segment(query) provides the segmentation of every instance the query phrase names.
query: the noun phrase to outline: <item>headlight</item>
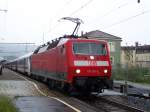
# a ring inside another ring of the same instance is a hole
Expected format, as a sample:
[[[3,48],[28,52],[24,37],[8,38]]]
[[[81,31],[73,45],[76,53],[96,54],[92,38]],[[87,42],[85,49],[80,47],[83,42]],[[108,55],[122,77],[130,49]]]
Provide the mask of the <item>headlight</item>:
[[[90,56],[90,59],[93,60],[94,58],[94,56]]]
[[[108,73],[108,70],[106,69],[105,68],[104,73]]]
[[[80,69],[77,69],[76,72],[78,75],[80,73]]]

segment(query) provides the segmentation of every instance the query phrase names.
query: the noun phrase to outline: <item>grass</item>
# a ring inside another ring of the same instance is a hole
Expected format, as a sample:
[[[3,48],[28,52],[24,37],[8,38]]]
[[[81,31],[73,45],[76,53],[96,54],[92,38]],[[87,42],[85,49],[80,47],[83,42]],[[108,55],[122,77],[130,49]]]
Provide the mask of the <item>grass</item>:
[[[11,100],[11,99],[5,96],[0,96],[0,112],[18,112]]]

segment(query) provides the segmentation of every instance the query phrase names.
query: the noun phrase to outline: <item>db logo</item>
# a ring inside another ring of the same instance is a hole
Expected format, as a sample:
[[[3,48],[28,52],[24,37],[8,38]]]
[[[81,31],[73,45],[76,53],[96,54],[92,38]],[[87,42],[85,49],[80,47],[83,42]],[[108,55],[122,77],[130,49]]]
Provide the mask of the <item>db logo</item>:
[[[96,61],[88,61],[88,64],[91,66],[97,66],[97,65]]]

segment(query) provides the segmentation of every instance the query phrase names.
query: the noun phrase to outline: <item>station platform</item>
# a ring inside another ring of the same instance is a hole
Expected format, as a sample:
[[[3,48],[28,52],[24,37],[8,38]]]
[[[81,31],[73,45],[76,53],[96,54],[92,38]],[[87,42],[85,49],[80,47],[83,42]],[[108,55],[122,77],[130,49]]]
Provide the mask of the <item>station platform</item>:
[[[134,94],[150,94],[150,84],[144,84],[136,83],[128,81],[127,80],[128,90],[129,95],[130,93],[132,94],[136,93]],[[116,86],[120,87],[120,85],[125,85],[125,81],[116,81],[115,79],[114,83],[114,87],[118,87]]]
[[[76,109],[76,108],[68,104],[65,104],[65,102],[55,97],[53,95],[49,97],[41,95],[35,86],[30,81],[26,80],[20,76],[21,75],[17,73],[8,69],[3,69],[3,73],[4,74],[0,75],[0,95],[2,95],[9,96],[12,100],[15,105],[19,111],[20,112],[73,112],[75,111],[74,108]],[[43,87],[41,84],[40,85]],[[50,92],[49,90],[48,92]],[[50,93],[49,95],[51,95]],[[78,112],[77,110],[76,112]]]
[[[138,88],[150,90],[150,84],[141,84],[128,81],[127,84]],[[125,81],[116,81],[115,79],[114,83],[126,84],[125,83]]]
[[[99,93],[98,96],[119,96],[124,95],[122,93],[111,90],[105,89],[103,93]]]
[[[16,106],[19,110],[21,112],[75,112],[75,111],[64,104],[56,100],[56,99],[44,97],[45,96],[39,96],[35,97],[37,96],[31,97],[33,96],[30,96],[26,97],[18,97],[15,101]]]

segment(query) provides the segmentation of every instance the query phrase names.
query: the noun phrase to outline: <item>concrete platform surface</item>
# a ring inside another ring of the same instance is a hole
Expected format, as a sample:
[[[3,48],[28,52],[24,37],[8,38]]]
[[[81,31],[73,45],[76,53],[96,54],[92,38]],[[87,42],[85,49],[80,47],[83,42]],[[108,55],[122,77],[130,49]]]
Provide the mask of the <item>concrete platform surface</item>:
[[[150,92],[150,84],[142,84],[130,82],[129,81],[127,82],[128,86],[128,93],[130,93],[135,94],[133,93],[140,94],[149,94]],[[125,81],[114,81],[114,86],[116,86],[119,85],[117,86],[125,84]]]
[[[127,83],[129,83],[127,84],[138,88],[150,90],[150,84],[144,84],[136,83],[128,81]],[[116,81],[115,79],[114,83],[125,84],[125,81]]]
[[[105,89],[104,92],[99,94],[98,96],[119,96],[124,95],[122,93],[113,91],[114,90],[109,90]]]
[[[40,94],[32,84],[31,84],[27,81],[20,80],[22,81],[16,80],[18,81],[12,80],[0,80],[0,94],[2,94],[14,97],[17,96],[39,96]]]
[[[64,104],[56,100],[56,99],[44,97],[45,96],[40,96],[34,97],[36,96],[32,97],[33,96],[29,97],[20,97],[16,98],[15,102],[16,106],[19,110],[21,112],[75,112],[75,111]]]

